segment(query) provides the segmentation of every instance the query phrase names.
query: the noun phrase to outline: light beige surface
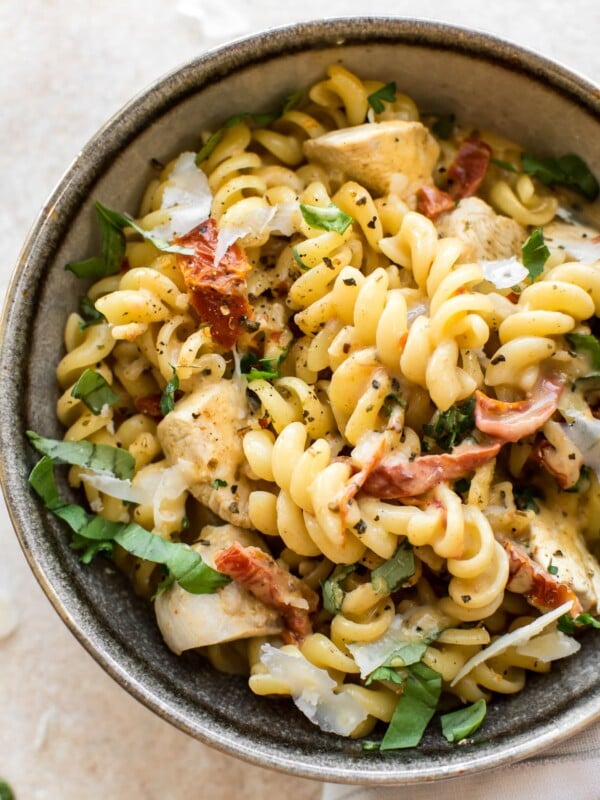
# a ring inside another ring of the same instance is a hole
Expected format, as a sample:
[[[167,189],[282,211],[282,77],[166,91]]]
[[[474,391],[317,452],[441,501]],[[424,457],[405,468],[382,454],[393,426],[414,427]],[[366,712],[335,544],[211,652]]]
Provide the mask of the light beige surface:
[[[594,42],[600,32],[600,4],[595,0],[573,0],[568,7],[568,28],[564,19],[564,2],[527,3],[511,0],[496,4],[456,0],[372,0],[366,5],[355,0],[305,0],[296,12],[281,2],[229,0],[94,0],[1,0],[0,31],[3,47],[0,86],[1,127],[0,168],[0,234],[3,247],[0,280],[2,294],[19,248],[38,209],[78,149],[105,120],[129,98],[161,74],[219,42],[266,26],[319,16],[368,13],[426,17],[487,30],[547,54],[600,82],[600,59]],[[14,634],[0,643],[0,775],[12,783],[18,800],[139,800],[198,798],[247,800],[282,795],[299,800],[316,800],[320,795],[320,785],[252,767],[209,749],[167,725],[133,700],[107,677],[66,630],[36,584],[16,543],[5,509],[0,505],[0,627],[3,596],[20,616]],[[398,797],[410,798],[410,789],[398,790]]]

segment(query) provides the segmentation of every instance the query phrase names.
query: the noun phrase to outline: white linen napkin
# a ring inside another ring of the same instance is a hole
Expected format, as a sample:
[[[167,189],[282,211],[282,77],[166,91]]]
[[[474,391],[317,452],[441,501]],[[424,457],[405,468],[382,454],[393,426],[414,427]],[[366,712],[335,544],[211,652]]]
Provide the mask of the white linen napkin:
[[[600,796],[600,723],[597,723],[564,742],[535,756],[511,765],[458,778],[413,785],[378,788],[345,785],[325,784],[322,793],[322,800],[433,800],[537,800],[598,800]]]

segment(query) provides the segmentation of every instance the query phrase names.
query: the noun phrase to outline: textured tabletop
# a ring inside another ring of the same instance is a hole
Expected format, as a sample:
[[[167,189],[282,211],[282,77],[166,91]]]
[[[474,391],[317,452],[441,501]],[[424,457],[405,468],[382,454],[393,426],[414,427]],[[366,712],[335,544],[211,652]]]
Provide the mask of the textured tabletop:
[[[81,146],[112,113],[159,76],[220,42],[267,27],[304,19],[363,14],[429,18],[488,31],[551,57],[600,84],[600,53],[596,42],[600,29],[599,0],[573,0],[567,5],[556,0],[527,4],[519,0],[478,3],[467,0],[372,0],[367,4],[352,0],[305,0],[300,5],[256,0],[106,0],[86,3],[74,0],[1,0],[0,31],[3,47],[0,83],[0,238],[4,245],[0,269],[0,298],[27,232],[43,202]],[[18,800],[140,800],[198,798],[246,800],[283,795],[299,800],[316,800],[322,792],[319,784],[252,767],[210,749],[164,723],[121,690],[95,663],[58,619],[29,570],[0,499],[0,625],[7,608],[19,616],[13,635],[0,641],[0,776],[12,784]],[[410,798],[410,789],[398,789],[398,798]]]

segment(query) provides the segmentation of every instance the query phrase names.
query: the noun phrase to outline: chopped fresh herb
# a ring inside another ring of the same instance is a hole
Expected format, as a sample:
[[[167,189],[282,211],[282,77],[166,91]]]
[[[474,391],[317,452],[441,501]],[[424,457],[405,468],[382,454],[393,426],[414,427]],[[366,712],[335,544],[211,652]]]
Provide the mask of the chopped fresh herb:
[[[540,510],[538,503],[537,505],[535,498],[543,499],[540,490],[530,484],[529,486],[514,486],[513,491],[516,508],[522,511],[531,510],[538,514]]]
[[[389,681],[400,685],[404,684],[406,680],[406,675],[400,674],[396,668],[382,666],[374,670],[368,677],[365,682],[365,685],[369,685],[374,681]]]
[[[371,740],[361,740],[361,746],[363,751],[379,751],[382,743]]]
[[[4,780],[0,778],[0,800],[16,800],[12,789],[8,783]]]
[[[204,144],[198,152],[195,159],[196,166],[200,166],[212,154],[224,135],[226,130],[235,126],[243,122],[249,122],[261,127],[268,125],[280,116],[280,112],[269,112],[255,114],[247,113],[243,113],[232,116],[223,123],[222,127],[213,133]]]
[[[95,208],[103,239],[101,256],[78,262],[70,262],[65,267],[81,278],[99,278],[116,273],[120,268],[123,261],[125,250],[125,237],[123,232],[125,228],[131,228],[144,238],[152,243],[159,251],[193,255],[193,250],[174,245],[160,238],[155,237],[149,232],[140,227],[130,216],[109,209],[96,200]]]
[[[384,402],[383,409],[385,416],[390,416],[395,406],[398,406],[402,408],[406,408],[407,404],[406,400],[396,392],[391,392],[385,396]]]
[[[45,438],[32,431],[26,431],[27,435],[33,447],[41,453],[56,462],[61,462],[79,466],[98,472],[109,473],[120,479],[128,480],[133,477],[135,465],[135,459],[127,450],[102,444],[97,444],[87,441],[64,441]]]
[[[343,601],[345,596],[345,592],[340,584],[355,570],[355,565],[338,565],[332,573],[326,580],[322,582],[323,606],[325,610],[334,615],[341,612]]]
[[[442,731],[445,738],[450,742],[459,742],[473,734],[481,725],[485,717],[487,708],[485,699],[480,699],[470,705],[465,707],[441,716]]]
[[[301,270],[305,271],[311,268],[306,264],[305,264],[300,255],[297,249],[297,246],[292,246],[292,253],[294,260]]]
[[[94,415],[99,415],[106,406],[114,406],[119,400],[119,396],[111,387],[105,379],[102,374],[91,369],[87,368],[81,375],[71,390],[71,395],[75,398],[79,399],[91,410]]]
[[[300,209],[305,222],[312,227],[328,231],[334,231],[342,235],[352,223],[353,218],[341,210],[335,204],[331,203],[326,207],[322,207],[304,204],[300,204]]]
[[[511,163],[501,159],[495,158],[491,158],[489,162],[505,170],[510,172],[517,173],[518,169]]]
[[[547,571],[552,575],[557,575],[559,570],[558,566],[554,565],[551,558],[550,561],[547,567]]]
[[[582,613],[574,618],[568,613],[561,616],[557,622],[557,627],[559,631],[567,634],[572,635],[579,630],[587,627],[591,627],[596,629],[600,629],[600,621],[588,613]]]
[[[523,264],[528,271],[532,283],[542,273],[544,266],[551,253],[545,243],[542,228],[536,228],[521,247]]]
[[[179,387],[179,379],[176,373],[175,367],[171,365],[173,375],[167,383],[161,395],[160,404],[160,410],[164,417],[165,416],[174,409],[175,399],[175,394]]]
[[[461,478],[455,482],[453,486],[454,491],[459,494],[464,494],[469,491],[471,483],[470,479]]]
[[[213,487],[216,489],[222,488],[228,486],[228,482],[222,479],[218,478],[216,478],[213,482]]]
[[[247,380],[249,382],[260,379],[269,380],[273,380],[280,377],[280,368],[288,353],[288,348],[285,348],[278,357],[258,359],[253,353],[247,353],[242,357],[240,366],[241,372]]]
[[[455,116],[452,112],[451,113],[438,115],[436,122],[432,126],[432,132],[439,138],[445,140],[449,139],[453,134],[455,123]]]
[[[577,353],[587,357],[589,361],[590,369],[595,372],[600,372],[600,342],[595,336],[588,334],[570,333],[565,336],[568,342]]]
[[[282,109],[282,113],[295,109],[301,104],[305,96],[305,90],[299,90],[292,93],[286,97],[283,103]]]
[[[90,326],[100,323],[106,319],[103,314],[96,309],[92,301],[87,295],[83,295],[80,299],[79,306],[79,313],[83,320],[83,321],[79,323],[79,329],[83,330]]]
[[[402,645],[386,658],[385,662],[380,666],[385,667],[398,668],[407,667],[420,662],[428,647],[428,642],[437,637],[438,633],[436,632],[435,636],[424,637],[422,641],[410,642]]]
[[[413,550],[411,544],[405,539],[398,547],[394,555],[378,567],[371,572],[371,581],[375,592],[379,594],[389,594],[395,591],[410,577],[415,573],[415,562]]]
[[[562,184],[574,188],[591,201],[595,200],[599,192],[599,183],[585,162],[577,154],[569,154],[555,158],[545,158],[539,159],[525,152],[522,157],[523,170],[528,174],[535,176],[546,185]]]
[[[432,422],[423,426],[424,434],[433,439],[442,450],[450,451],[473,431],[475,424],[474,412],[475,408],[475,400],[474,396],[463,402],[452,406],[444,412],[438,412],[434,417]]]
[[[118,523],[96,515],[89,515],[82,506],[66,502],[60,495],[55,482],[52,459],[45,455],[34,467],[29,477],[29,482],[49,510],[69,525],[75,535],[70,545],[77,549],[85,549],[83,559],[89,561],[97,551],[109,549],[110,545],[114,542],[133,555],[151,562],[164,565],[168,570],[170,578],[177,581],[186,591],[196,594],[211,593],[230,582],[229,578],[205,564],[198,553],[186,544],[171,542],[149,532],[135,523]]]
[[[369,104],[376,113],[381,113],[385,110],[384,101],[391,103],[395,102],[396,98],[396,82],[390,82],[374,92],[367,96],[367,100]]]
[[[426,728],[436,709],[441,692],[442,676],[422,663],[418,663],[409,668],[407,680],[402,694],[380,746],[381,750],[401,749],[417,746],[421,739]]]

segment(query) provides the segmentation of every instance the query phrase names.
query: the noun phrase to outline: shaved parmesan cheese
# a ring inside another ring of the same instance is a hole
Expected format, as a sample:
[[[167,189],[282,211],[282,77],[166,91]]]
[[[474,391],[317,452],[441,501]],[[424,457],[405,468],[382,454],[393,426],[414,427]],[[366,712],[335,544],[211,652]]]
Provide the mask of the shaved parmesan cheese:
[[[397,650],[412,645],[423,645],[433,640],[439,632],[440,620],[432,616],[418,616],[419,631],[408,625],[402,614],[397,614],[383,636],[372,642],[364,643],[360,642],[346,644],[361,671],[361,677],[365,678],[377,668],[388,661]]]
[[[184,235],[206,220],[210,215],[212,196],[205,173],[196,166],[195,161],[196,154],[192,152],[184,152],[177,158],[164,190],[162,198],[161,209],[169,211],[169,221],[154,228],[151,232],[154,237],[171,241],[175,238]]]
[[[107,474],[93,473],[82,473],[81,478],[84,483],[105,494],[111,497],[125,501],[140,504],[152,502],[151,496],[146,491],[132,485],[131,480],[123,480]]]
[[[516,648],[516,652],[520,655],[532,657],[544,663],[567,657],[575,653],[581,648],[581,644],[574,638],[556,630],[536,637],[527,643]]]
[[[368,714],[353,697],[346,693],[335,693],[336,683],[329,675],[326,670],[316,667],[299,652],[291,652],[278,649],[265,643],[261,650],[261,661],[267,668],[272,676],[288,686],[294,703],[309,719],[323,730],[345,736],[351,735],[358,725],[366,719]]]
[[[299,210],[299,203],[294,203],[283,203],[272,206],[258,204],[245,207],[243,224],[226,223],[220,226],[214,258],[214,264],[217,265],[222,259],[229,247],[237,241],[244,245],[243,237],[250,236],[256,239],[274,233],[289,237],[296,231],[296,217]]]
[[[484,275],[485,279],[499,289],[505,289],[510,288],[518,284],[529,275],[528,270],[516,257],[512,256],[511,258],[480,262]]]
[[[594,470],[600,480],[600,421],[593,416],[588,406],[578,393],[564,391],[559,402],[559,409],[568,424],[560,426],[566,437],[570,440],[580,453],[584,464]]]
[[[566,222],[553,222],[543,228],[544,240],[549,246],[563,250],[571,257],[584,264],[593,264],[600,259],[600,235],[597,230],[581,224],[570,224]]]
[[[490,645],[477,653],[465,663],[451,682],[450,686],[454,686],[464,677],[476,667],[489,659],[497,656],[512,647],[519,647],[526,644],[549,625],[554,622],[561,616],[570,611],[573,601],[569,601],[550,611],[524,626],[501,636]]]

